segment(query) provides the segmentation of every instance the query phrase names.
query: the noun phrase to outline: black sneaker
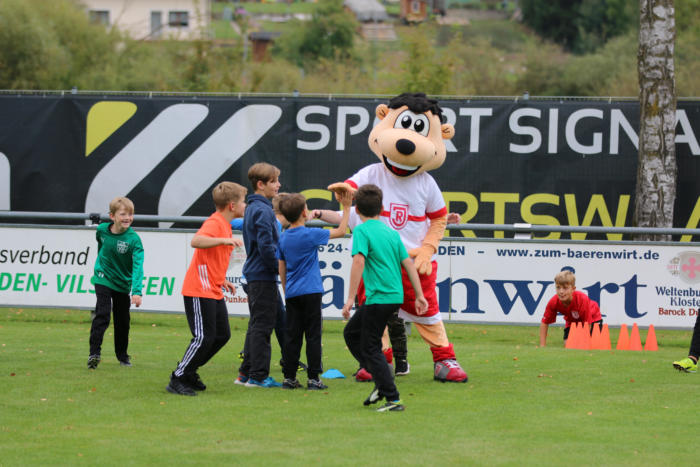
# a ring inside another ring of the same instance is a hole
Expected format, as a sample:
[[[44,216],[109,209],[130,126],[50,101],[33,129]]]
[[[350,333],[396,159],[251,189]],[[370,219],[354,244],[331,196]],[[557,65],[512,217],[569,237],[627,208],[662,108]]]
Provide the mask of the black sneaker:
[[[131,359],[129,355],[125,356],[127,357],[121,358],[119,359],[120,365],[126,367],[130,367],[132,366],[131,361]]]
[[[376,385],[370,394],[363,403],[366,406],[377,403],[379,400],[383,399],[383,397],[379,392],[378,387],[377,389]]]
[[[406,375],[410,373],[410,366],[406,359],[396,359],[395,362],[395,375],[397,376],[401,376]]]
[[[187,396],[196,396],[197,394],[194,389],[189,386],[184,382],[182,378],[179,378],[174,375],[171,375],[170,381],[166,389],[169,392],[175,394]]]
[[[329,388],[319,379],[309,379],[307,385],[307,389],[310,390],[323,390]]]
[[[404,411],[405,409],[400,400],[396,400],[398,401],[388,401],[382,406],[377,409],[378,412],[395,411]]]
[[[207,387],[203,382],[200,377],[198,373],[193,373],[195,374],[189,377],[188,377],[187,381],[190,387],[195,390],[198,391],[202,391],[206,390]]]
[[[287,389],[294,389],[301,388],[303,387],[299,381],[295,378],[285,378],[282,383],[282,388]]]
[[[101,356],[98,354],[94,354],[96,355],[90,355],[87,362],[87,368],[90,369],[96,369],[101,360]]]

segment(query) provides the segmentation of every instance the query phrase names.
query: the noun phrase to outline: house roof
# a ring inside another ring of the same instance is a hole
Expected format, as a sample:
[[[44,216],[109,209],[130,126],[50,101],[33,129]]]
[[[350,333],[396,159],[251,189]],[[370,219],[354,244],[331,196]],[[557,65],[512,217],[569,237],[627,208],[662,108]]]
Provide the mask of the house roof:
[[[359,21],[373,21],[377,22],[386,20],[388,19],[388,15],[384,6],[377,0],[345,0],[344,5],[348,7],[355,15]]]

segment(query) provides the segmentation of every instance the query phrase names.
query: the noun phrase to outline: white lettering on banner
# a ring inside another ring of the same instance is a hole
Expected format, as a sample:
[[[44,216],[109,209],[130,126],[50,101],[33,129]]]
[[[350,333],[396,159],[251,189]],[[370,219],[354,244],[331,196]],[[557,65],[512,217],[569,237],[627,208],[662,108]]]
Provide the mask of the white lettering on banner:
[[[297,114],[296,121],[298,129],[303,132],[318,133],[320,137],[315,141],[307,141],[297,140],[297,148],[305,150],[320,150],[326,147],[330,140],[330,131],[325,124],[317,123],[311,123],[306,120],[309,115],[318,114],[328,116],[330,115],[330,108],[323,106],[317,106],[315,105],[302,107]]]
[[[620,108],[609,108],[609,127],[610,133],[607,149],[603,144],[603,127],[607,110],[595,108],[582,108],[571,113],[563,124],[566,147],[560,148],[558,144],[560,108],[553,107],[545,109],[522,107],[512,111],[508,117],[509,129],[513,135],[530,137],[528,144],[509,143],[510,151],[517,154],[531,154],[541,151],[543,139],[542,131],[537,126],[522,124],[522,118],[542,119],[543,111],[547,111],[546,121],[547,154],[553,154],[570,151],[580,154],[603,154],[618,155],[620,146],[620,128],[634,147],[638,149],[638,135]],[[321,119],[329,123],[309,122],[312,115],[331,116],[331,108],[326,106],[310,105],[301,108],[296,115],[297,126],[300,132],[319,135],[315,140],[297,139],[297,148],[311,151],[324,150],[329,144],[332,138],[329,118]],[[460,107],[457,114],[454,110],[446,106],[441,106],[447,122],[453,125],[458,133],[464,132],[463,121],[456,117],[467,117],[469,126],[467,139],[469,143],[467,153],[480,153],[481,132],[487,117],[493,117],[494,108],[486,107]],[[345,150],[347,145],[347,135],[359,135],[369,128],[369,110],[360,106],[338,106],[336,126],[336,150]],[[692,155],[700,155],[700,145],[684,109],[677,109],[676,115],[678,126],[675,140],[676,144],[687,144]],[[595,125],[596,131],[582,133],[578,130],[581,120],[589,118],[601,120],[600,124]],[[445,140],[447,152],[460,152],[451,140]],[[348,117],[351,115],[359,117],[359,121],[348,128]],[[378,120],[374,118],[371,126],[376,125]]]
[[[700,305],[700,286],[682,274],[700,273],[700,266],[693,262],[700,251],[690,250],[687,244],[674,245],[605,243],[514,241],[480,241],[442,240],[437,253],[437,289],[441,315],[451,322],[478,322],[502,324],[536,324],[540,322],[547,302],[554,294],[553,276],[564,266],[575,267],[577,279],[577,288],[599,303],[605,323],[615,325],[636,323],[642,326],[692,328]],[[57,306],[69,308],[93,308],[95,299],[90,281],[95,260],[94,229],[36,229],[0,227],[6,261],[0,264],[0,306]],[[139,232],[144,245],[145,255],[142,309],[149,311],[184,312],[180,290],[192,253],[189,244],[193,234],[167,231]],[[323,315],[327,318],[338,318],[346,297],[352,259],[349,250],[351,242],[350,238],[335,240],[318,250],[324,290],[322,298]],[[237,286],[236,294],[224,294],[230,314],[245,316],[248,312],[246,296],[241,285],[242,260],[230,261],[227,278]],[[85,253],[86,261],[41,261],[51,252]]]
[[[594,118],[603,119],[603,114],[602,110],[594,109],[583,109],[575,111],[571,114],[566,123],[565,133],[567,143],[575,152],[583,154],[597,154],[602,152],[602,133],[598,132],[593,133],[593,143],[587,146],[580,143],[576,137],[576,126],[579,121],[584,118]]]
[[[700,154],[700,146],[697,139],[686,113],[684,109],[676,109],[676,122],[677,120],[676,130],[675,143],[688,143],[691,153],[696,156]],[[684,132],[682,133],[678,131],[678,123]]]
[[[511,152],[516,153],[523,154],[536,152],[539,148],[541,144],[542,138],[540,131],[537,128],[529,126],[523,126],[519,124],[520,117],[529,117],[540,118],[542,112],[538,109],[532,108],[523,108],[513,111],[509,118],[509,128],[514,134],[519,135],[530,136],[533,140],[528,144],[523,145],[510,143],[509,148]]]
[[[349,128],[349,134],[354,135],[359,134],[367,128],[369,124],[369,112],[364,107],[354,106],[338,106],[338,113],[336,135],[336,150],[340,151],[345,150],[345,131],[348,115],[354,115],[359,117],[359,122]]]
[[[610,146],[609,154],[619,154],[619,129],[622,128],[636,149],[638,149],[638,141],[639,139],[637,134],[620,109],[611,109],[611,119]]]
[[[552,108],[549,112],[549,123],[548,146],[548,153],[553,154],[557,153],[558,133],[558,109]]]
[[[459,108],[459,116],[466,116],[470,117],[469,150],[470,153],[475,153],[479,151],[479,141],[481,117],[492,116],[494,110],[490,108]],[[450,122],[456,127],[456,121],[454,122]]]

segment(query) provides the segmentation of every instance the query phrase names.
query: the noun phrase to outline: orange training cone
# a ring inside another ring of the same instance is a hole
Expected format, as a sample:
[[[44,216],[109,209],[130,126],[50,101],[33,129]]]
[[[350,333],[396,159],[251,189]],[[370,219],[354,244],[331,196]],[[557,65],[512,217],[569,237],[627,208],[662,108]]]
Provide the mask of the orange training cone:
[[[581,332],[580,336],[581,342],[581,349],[586,350],[591,350],[591,332],[589,323],[581,323]]]
[[[591,344],[590,348],[593,350],[604,350],[604,343],[602,339],[602,334],[600,328],[597,324],[593,324],[593,331],[591,337]]]
[[[601,332],[601,341],[602,345],[601,350],[611,350],[611,342],[609,333],[609,329],[607,324],[603,324],[603,328]]]
[[[620,330],[616,348],[618,350],[629,350],[630,343],[628,331],[626,324],[622,324]]]
[[[565,348],[568,349],[572,349],[576,348],[575,345],[577,330],[575,323],[574,323],[570,325],[569,329],[569,333],[566,341]]]
[[[642,347],[641,342],[639,330],[637,323],[634,323],[632,329],[630,337],[630,346],[629,350],[634,351],[641,351]]]
[[[583,335],[584,332],[583,327],[583,323],[576,323],[576,334],[574,338],[574,348],[577,349],[581,350],[585,348],[584,340],[585,338]]]
[[[658,346],[655,331],[653,324],[652,323],[649,327],[646,340],[644,347],[644,351],[658,351]]]

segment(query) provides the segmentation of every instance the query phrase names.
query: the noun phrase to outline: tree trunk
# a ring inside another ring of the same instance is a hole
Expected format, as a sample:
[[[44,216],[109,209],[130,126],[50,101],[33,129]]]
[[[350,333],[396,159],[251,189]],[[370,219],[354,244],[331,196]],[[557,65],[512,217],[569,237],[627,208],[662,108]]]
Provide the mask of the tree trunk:
[[[676,105],[674,59],[675,27],[674,0],[640,0],[640,24],[638,58],[638,72],[640,88],[640,118],[638,168],[635,203],[634,225],[641,227],[673,227],[673,217],[676,189],[677,167],[675,153]],[[670,236],[641,235],[635,238],[639,240],[670,240]]]

